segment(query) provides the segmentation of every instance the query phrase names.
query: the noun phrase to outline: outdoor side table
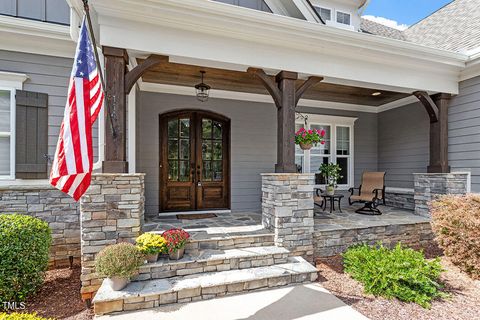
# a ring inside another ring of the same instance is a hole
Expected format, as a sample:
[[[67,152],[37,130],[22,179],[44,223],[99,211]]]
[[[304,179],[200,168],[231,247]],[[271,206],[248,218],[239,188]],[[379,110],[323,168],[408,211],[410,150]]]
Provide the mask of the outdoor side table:
[[[340,194],[329,195],[323,194],[322,193],[323,203],[323,211],[325,211],[327,202],[328,200],[330,203],[330,213],[331,213],[336,210],[335,207],[335,201],[338,205],[338,209],[341,213],[342,212],[341,207],[341,200],[344,196]]]

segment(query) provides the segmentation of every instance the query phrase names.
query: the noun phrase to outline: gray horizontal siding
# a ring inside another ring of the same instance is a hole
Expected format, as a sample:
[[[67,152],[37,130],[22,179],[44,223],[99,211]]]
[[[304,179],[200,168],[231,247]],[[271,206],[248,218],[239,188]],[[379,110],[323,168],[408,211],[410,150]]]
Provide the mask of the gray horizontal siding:
[[[28,77],[24,84],[23,90],[45,93],[48,94],[48,152],[49,156],[53,157],[57,142],[61,123],[63,119],[69,80],[73,60],[71,59],[40,55],[0,50],[0,71],[20,73],[25,73]],[[98,158],[98,135],[97,124],[94,125],[93,135],[95,162]]]
[[[378,168],[382,171],[386,171],[386,185],[389,187],[413,188],[413,177],[412,173],[421,172],[426,172],[429,160],[429,121],[428,114],[420,103],[415,103],[406,106],[382,112],[378,114]]]
[[[472,173],[472,192],[480,192],[480,77],[476,77],[471,79],[461,82],[459,86],[459,94],[452,99],[449,109],[449,160],[452,171],[468,171]]]
[[[2,0],[0,3],[0,14],[9,15],[24,18],[49,22],[64,24],[69,24],[70,16],[70,10],[69,6],[65,0]]]
[[[146,214],[151,215],[158,213],[159,203],[159,173],[158,169],[159,157],[159,114],[176,109],[199,109],[208,110],[219,113],[231,119],[231,208],[235,211],[259,211],[261,204],[261,173],[273,172],[276,161],[276,109],[273,104],[219,99],[210,99],[204,103],[197,101],[195,97],[145,92],[139,92],[137,103],[137,172],[146,172]],[[317,108],[305,108],[298,111],[313,113],[354,117],[358,117],[355,126],[355,178],[357,184],[362,170],[377,170],[377,152],[376,137],[377,131],[375,114],[359,113]]]

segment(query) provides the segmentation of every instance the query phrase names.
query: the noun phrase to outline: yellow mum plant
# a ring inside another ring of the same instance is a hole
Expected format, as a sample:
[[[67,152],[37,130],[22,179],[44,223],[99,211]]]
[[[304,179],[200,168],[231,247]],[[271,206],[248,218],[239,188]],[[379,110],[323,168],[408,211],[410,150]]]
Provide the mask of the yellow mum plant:
[[[136,239],[137,248],[144,254],[147,255],[165,252],[166,250],[167,242],[161,235],[152,233],[144,233]]]

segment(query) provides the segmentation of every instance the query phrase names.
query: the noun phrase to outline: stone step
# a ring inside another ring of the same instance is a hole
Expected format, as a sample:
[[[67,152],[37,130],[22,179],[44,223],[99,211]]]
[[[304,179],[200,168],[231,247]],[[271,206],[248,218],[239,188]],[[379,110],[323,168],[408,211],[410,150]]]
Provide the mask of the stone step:
[[[93,300],[96,315],[106,314],[118,311],[123,311],[153,308],[162,305],[210,299],[229,294],[236,294],[253,290],[259,290],[299,283],[306,283],[317,280],[317,269],[300,257],[290,257],[288,263],[276,265],[238,270],[233,270],[217,272],[212,272],[162,279],[132,282],[122,291],[113,291],[105,280]]]
[[[266,246],[274,246],[274,237],[273,233],[264,233],[243,235],[227,234],[209,235],[202,239],[197,236],[197,238],[191,238],[186,246],[186,251],[192,252],[209,249],[220,249],[227,250],[225,249],[244,248]]]
[[[193,253],[186,253],[183,258],[177,261],[170,260],[168,258],[163,258],[155,263],[148,263],[140,267],[139,275],[132,280],[138,281],[173,277],[208,272],[215,272],[266,266],[277,264],[286,263],[290,253],[287,249],[280,247],[270,246],[258,247],[240,248],[221,250],[215,249],[200,250]]]

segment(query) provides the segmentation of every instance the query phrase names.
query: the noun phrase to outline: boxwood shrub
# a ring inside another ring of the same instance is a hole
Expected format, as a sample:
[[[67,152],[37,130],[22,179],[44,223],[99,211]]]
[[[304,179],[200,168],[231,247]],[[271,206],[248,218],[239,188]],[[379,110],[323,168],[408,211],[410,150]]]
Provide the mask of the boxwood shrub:
[[[50,228],[46,222],[29,216],[17,214],[0,214],[0,302],[22,302],[31,294],[35,292],[42,284],[44,279],[44,273],[48,266],[48,256],[49,250],[52,240]]]
[[[402,301],[409,302],[414,302],[426,308],[429,308],[432,300],[438,297],[444,297],[447,295],[439,290],[441,286],[438,280],[442,269],[439,259],[431,260],[425,259],[423,252],[404,247],[399,243],[392,249],[385,247],[380,243],[374,246],[364,244],[351,247],[343,254],[344,267],[345,272],[349,274],[356,280],[363,284],[365,292],[377,296],[382,296],[388,298],[397,298]]]

